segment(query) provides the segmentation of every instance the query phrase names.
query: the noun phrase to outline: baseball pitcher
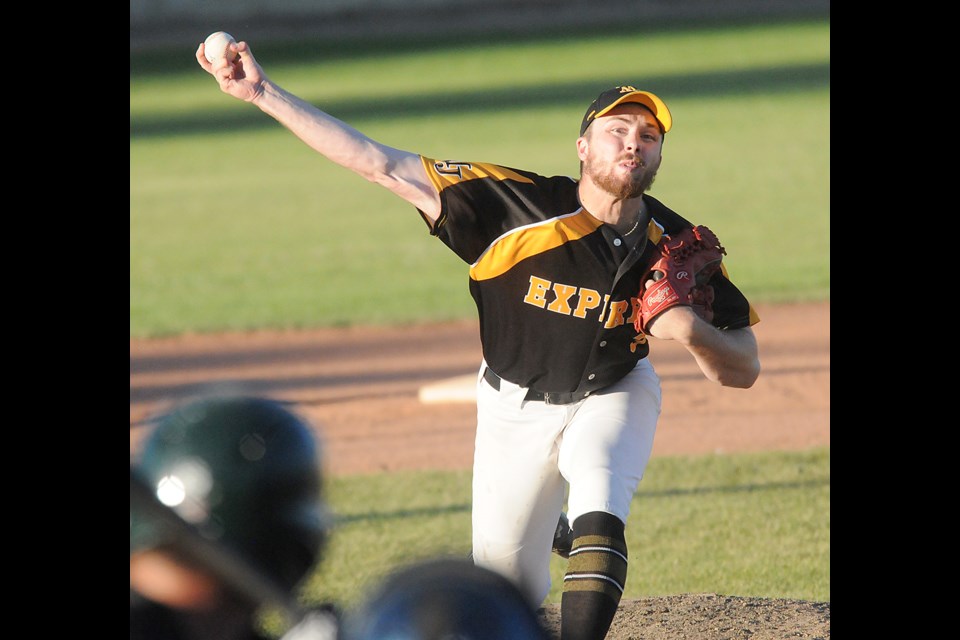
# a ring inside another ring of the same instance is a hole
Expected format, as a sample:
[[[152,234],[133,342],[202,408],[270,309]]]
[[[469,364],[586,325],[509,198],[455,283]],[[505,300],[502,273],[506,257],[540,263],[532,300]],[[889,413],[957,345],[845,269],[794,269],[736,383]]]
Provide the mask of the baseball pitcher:
[[[760,373],[758,349],[752,327],[759,319],[749,302],[728,277],[723,261],[726,252],[712,230],[692,223],[647,193],[660,167],[665,136],[674,124],[668,107],[656,94],[625,85],[605,90],[586,108],[573,148],[580,163],[580,177],[546,176],[527,170],[472,160],[429,157],[383,145],[282,88],[266,76],[245,41],[230,45],[230,54],[210,64],[201,43],[195,57],[202,68],[214,76],[223,92],[253,104],[327,159],[388,189],[414,207],[430,232],[467,264],[470,291],[478,310],[482,351],[476,379],[478,399],[472,498],[472,555],[474,562],[510,578],[537,607],[549,592],[551,547],[565,498],[572,534],[561,604],[561,640],[599,640],[606,636],[624,589],[629,554],[624,531],[633,496],[649,461],[661,405],[660,380],[647,358],[652,339],[680,341],[709,380],[728,387],[751,388]]]

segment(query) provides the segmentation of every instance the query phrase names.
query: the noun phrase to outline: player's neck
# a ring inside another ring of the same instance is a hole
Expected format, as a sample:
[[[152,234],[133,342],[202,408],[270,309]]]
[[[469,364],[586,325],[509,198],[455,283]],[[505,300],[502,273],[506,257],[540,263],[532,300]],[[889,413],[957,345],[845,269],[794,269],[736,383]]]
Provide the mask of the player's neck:
[[[578,190],[578,197],[583,208],[598,220],[616,227],[619,232],[626,233],[638,223],[642,226],[646,210],[642,195],[633,198],[621,199],[616,197],[594,185],[581,181]]]

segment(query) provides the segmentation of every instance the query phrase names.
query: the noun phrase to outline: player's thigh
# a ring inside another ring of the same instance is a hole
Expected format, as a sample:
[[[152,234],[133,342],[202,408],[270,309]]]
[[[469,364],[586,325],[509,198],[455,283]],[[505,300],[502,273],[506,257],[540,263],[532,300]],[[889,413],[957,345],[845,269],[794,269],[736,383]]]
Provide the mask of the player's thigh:
[[[504,385],[499,392],[483,382],[478,386],[478,418],[473,467],[473,503],[474,525],[483,529],[485,535],[503,541],[520,541],[540,512],[550,513],[555,528],[557,513],[562,504],[565,485],[557,467],[559,435],[563,428],[565,417],[563,408],[538,402],[521,402],[510,396],[514,391]]]
[[[563,433],[559,456],[559,467],[564,477],[569,481],[568,512],[571,521],[581,514],[593,511],[606,511],[626,521],[634,493],[644,473],[651,454],[661,407],[661,391],[659,378],[648,363],[643,363],[622,380],[603,392],[585,400],[573,420]]]

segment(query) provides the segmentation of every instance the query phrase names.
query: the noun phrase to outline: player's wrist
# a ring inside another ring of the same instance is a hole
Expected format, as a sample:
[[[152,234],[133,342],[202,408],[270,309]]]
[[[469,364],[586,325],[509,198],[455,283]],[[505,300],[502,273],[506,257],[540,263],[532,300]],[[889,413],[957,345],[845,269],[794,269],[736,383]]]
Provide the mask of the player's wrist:
[[[654,338],[666,340],[673,340],[689,346],[694,340],[698,322],[703,322],[689,305],[675,305],[662,312],[649,323],[649,329]]]
[[[262,104],[269,91],[269,82],[264,78],[252,86],[249,97],[245,98],[245,101],[262,108]]]

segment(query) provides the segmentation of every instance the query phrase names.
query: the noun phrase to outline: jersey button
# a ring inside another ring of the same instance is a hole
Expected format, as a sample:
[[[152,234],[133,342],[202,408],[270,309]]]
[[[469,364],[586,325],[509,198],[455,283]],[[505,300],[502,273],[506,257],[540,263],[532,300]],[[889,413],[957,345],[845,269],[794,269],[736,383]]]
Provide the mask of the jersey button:
[[[595,374],[590,374],[588,377],[589,380],[593,380],[595,378]]]
[[[603,340],[605,341],[601,341],[599,344],[600,347],[604,347],[607,345],[607,341]]]
[[[619,238],[615,238],[613,241],[613,244],[618,247],[621,246],[622,242],[623,241]]]

